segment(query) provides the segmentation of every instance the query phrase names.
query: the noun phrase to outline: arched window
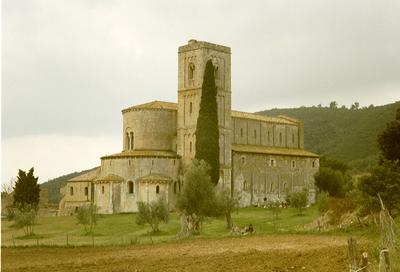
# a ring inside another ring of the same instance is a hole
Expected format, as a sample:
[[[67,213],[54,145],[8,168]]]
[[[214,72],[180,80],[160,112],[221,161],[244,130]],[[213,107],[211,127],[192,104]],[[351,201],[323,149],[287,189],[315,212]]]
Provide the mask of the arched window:
[[[193,104],[194,103],[190,102],[189,107],[189,113],[191,114],[193,111]]]
[[[315,165],[315,161],[316,160],[312,161],[312,166],[314,169]]]
[[[85,187],[84,190],[85,196],[88,196],[88,187]]]
[[[270,192],[273,192],[273,183],[271,181],[270,188]]]
[[[158,184],[156,187],[156,194],[159,194],[160,190],[160,188]]]
[[[267,140],[269,144],[270,142],[270,131],[267,132],[268,136],[267,134]]]
[[[190,142],[189,147],[190,154],[192,151],[192,142]]]
[[[241,163],[244,164],[245,164],[245,160],[246,160],[244,156],[242,156],[241,159]]]
[[[70,187],[70,195],[73,196],[74,192],[74,188],[72,187]]]
[[[257,136],[257,132],[258,131],[254,130],[254,137],[256,140]]]
[[[178,193],[177,192],[177,182],[174,182],[174,194]]]
[[[243,182],[243,189],[245,192],[248,188],[248,184],[246,180]]]
[[[295,168],[296,166],[296,161],[293,160],[292,163],[292,168]]]
[[[240,135],[242,139],[243,137],[243,128],[240,128]]]
[[[282,144],[282,133],[280,132],[279,134],[280,144]]]
[[[133,132],[130,132],[130,149],[133,150],[134,148],[134,136]]]
[[[215,80],[219,79],[219,67],[217,66],[215,66],[214,71],[214,76]]]
[[[128,131],[126,134],[126,149],[129,150],[130,148],[130,139]]]
[[[287,188],[287,184],[285,182],[283,186],[283,191],[285,192]]]
[[[296,143],[295,142],[295,138],[293,133],[292,135],[292,144]]]
[[[128,184],[128,190],[129,194],[133,194],[134,192],[134,185],[132,181],[129,181]]]
[[[105,190],[104,186],[102,186],[102,194],[104,194]]]
[[[195,79],[194,78],[195,65],[192,63],[189,64],[189,69],[188,73],[189,71],[188,78],[191,80]]]

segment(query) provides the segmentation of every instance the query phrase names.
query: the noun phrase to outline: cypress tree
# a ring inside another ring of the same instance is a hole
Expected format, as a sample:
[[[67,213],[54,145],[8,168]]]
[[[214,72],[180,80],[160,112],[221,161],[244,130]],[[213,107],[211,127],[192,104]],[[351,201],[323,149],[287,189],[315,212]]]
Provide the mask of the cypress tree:
[[[210,59],[206,64],[202,87],[202,92],[199,113],[196,130],[196,153],[195,157],[198,161],[203,160],[210,166],[210,172],[211,180],[214,184],[218,184],[219,174],[219,140],[218,119],[217,96],[217,88],[215,82],[214,71],[214,67]]]
[[[34,168],[32,167],[27,174],[24,170],[19,170],[16,183],[14,189],[14,204],[19,208],[25,208],[28,204],[30,207],[37,208],[40,197],[40,186],[38,183],[38,177],[34,177]]]

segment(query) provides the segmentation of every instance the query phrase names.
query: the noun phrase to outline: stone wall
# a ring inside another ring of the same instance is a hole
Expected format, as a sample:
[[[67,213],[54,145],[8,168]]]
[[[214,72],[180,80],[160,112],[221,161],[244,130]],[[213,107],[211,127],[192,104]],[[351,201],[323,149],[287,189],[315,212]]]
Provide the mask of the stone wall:
[[[303,144],[299,142],[303,140],[303,131],[299,129],[299,124],[287,124],[276,122],[270,122],[259,120],[255,120],[243,118],[237,118],[233,117],[233,140],[235,144],[244,144],[268,146],[291,148],[299,148]]]
[[[177,114],[175,110],[159,109],[135,109],[135,110],[124,112],[123,117],[123,150],[125,151],[129,149],[128,140],[132,132],[134,140],[133,141],[133,150],[171,150],[176,151],[176,148]]]
[[[246,206],[260,204],[264,203],[264,198],[267,198],[267,201],[285,201],[286,192],[299,191],[306,187],[309,191],[309,202],[315,202],[314,175],[319,169],[319,163],[317,158],[294,156],[269,155],[263,154],[239,153],[235,152],[233,158],[233,194],[240,197],[240,206]]]

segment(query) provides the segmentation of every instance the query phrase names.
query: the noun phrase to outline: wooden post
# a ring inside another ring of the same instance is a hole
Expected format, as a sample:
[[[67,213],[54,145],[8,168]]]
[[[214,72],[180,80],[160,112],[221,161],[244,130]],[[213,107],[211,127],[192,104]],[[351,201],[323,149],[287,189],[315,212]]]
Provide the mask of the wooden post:
[[[389,250],[385,248],[380,251],[379,264],[379,272],[390,272],[390,265],[389,254]]]
[[[351,237],[348,240],[348,246],[349,264],[350,272],[356,272],[358,268],[357,265],[357,257],[356,240]]]

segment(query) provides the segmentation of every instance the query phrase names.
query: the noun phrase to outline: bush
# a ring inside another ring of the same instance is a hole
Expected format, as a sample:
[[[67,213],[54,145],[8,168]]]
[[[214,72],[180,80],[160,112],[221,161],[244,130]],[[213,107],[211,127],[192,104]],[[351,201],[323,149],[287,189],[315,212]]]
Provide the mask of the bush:
[[[328,211],[329,197],[329,193],[322,191],[317,196],[316,202],[318,209],[319,212],[322,213],[326,213],[324,212]]]
[[[308,194],[307,190],[302,190],[304,191],[290,193],[287,198],[289,205],[295,208],[297,208],[299,216],[300,215],[302,215],[302,208],[306,207],[308,202],[308,197],[307,199]]]
[[[76,211],[76,216],[78,223],[79,224],[83,225],[84,229],[86,235],[91,234],[92,234],[97,223],[98,218],[97,209],[96,205],[92,204],[88,204],[90,205],[84,205],[78,208],[77,213]]]
[[[159,201],[154,201],[150,203],[140,202],[137,203],[138,207],[138,213],[136,219],[136,223],[139,225],[150,224],[153,233],[159,232],[159,223],[162,222],[168,223],[169,219],[169,213],[167,205],[164,197],[162,197],[157,200]]]
[[[24,229],[25,235],[29,236],[34,234],[33,229],[33,227],[36,221],[37,213],[36,209],[31,207],[30,205],[27,205],[23,208],[15,210],[15,224],[17,228],[22,228]]]
[[[11,221],[15,219],[15,212],[16,214],[15,208],[11,207],[7,207],[6,210],[6,217],[8,221]]]
[[[331,224],[335,224],[339,223],[341,217],[346,213],[353,212],[357,207],[357,205],[352,199],[348,198],[331,198],[328,203],[329,210],[333,211],[332,212],[331,217]]]

